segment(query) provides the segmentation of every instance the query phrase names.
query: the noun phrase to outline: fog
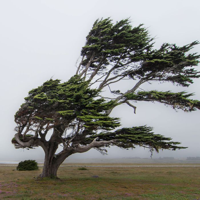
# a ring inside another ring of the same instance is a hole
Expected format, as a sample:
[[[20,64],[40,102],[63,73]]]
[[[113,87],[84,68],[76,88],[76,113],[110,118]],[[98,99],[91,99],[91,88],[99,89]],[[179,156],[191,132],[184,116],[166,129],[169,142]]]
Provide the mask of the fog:
[[[5,1],[0,1],[0,64],[1,70],[0,89],[1,93],[0,104],[1,109],[0,116],[1,125],[0,156],[0,161],[6,161],[32,159],[42,159],[44,155],[43,151],[39,148],[34,150],[17,149],[10,143],[15,134],[14,127],[15,129],[14,115],[24,100],[30,90],[40,85],[47,80],[51,78],[66,81],[75,73],[77,61],[80,55],[80,51],[85,42],[85,38],[96,19],[111,17],[114,22],[129,17],[133,26],[137,26],[142,23],[149,31],[151,36],[155,38],[155,48],[159,48],[162,43],[175,43],[181,46],[200,39],[200,28],[199,24],[200,14],[199,10],[200,4],[200,0],[170,0],[166,1],[152,0],[142,0],[138,1],[134,0],[100,0],[76,0],[72,1],[64,0],[55,1],[51,0],[36,0],[32,1],[22,0],[7,0]],[[112,116],[120,117],[122,125],[126,127],[141,125],[146,125],[154,127],[154,132],[160,134],[173,138],[173,141],[178,141],[189,149],[173,151],[164,150],[158,154],[154,152],[153,158],[164,157],[172,157],[179,158],[200,156],[200,132],[199,119],[200,111],[188,113],[181,111],[177,112],[170,107],[167,107],[158,103],[138,103],[136,115],[129,106],[121,106],[113,110]],[[138,148],[131,150],[125,150],[114,147],[108,149],[108,155],[103,157],[99,152],[92,150],[86,153],[82,154],[73,155],[72,158],[111,158],[134,157],[150,157],[150,153],[148,149]],[[144,89],[159,89],[164,90],[195,92],[194,99],[200,99],[200,92],[199,88],[200,80],[195,80],[194,84],[187,88],[176,87],[170,84],[147,84],[141,87]],[[200,44],[191,51],[200,53]],[[129,82],[123,82],[119,87],[124,88],[128,86]]]

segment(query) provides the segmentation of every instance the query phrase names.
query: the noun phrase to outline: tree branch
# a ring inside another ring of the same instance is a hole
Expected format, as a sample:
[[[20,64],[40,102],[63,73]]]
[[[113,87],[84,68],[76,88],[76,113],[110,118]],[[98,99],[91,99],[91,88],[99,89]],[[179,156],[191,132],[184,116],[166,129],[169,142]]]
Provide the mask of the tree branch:
[[[22,147],[23,147],[23,148],[32,146],[34,142],[34,139],[32,139],[27,142],[23,142],[21,141],[18,133],[16,133],[15,136],[15,138],[18,144]]]
[[[124,102],[134,109],[134,114],[136,114],[136,109],[137,107],[133,105],[128,101],[127,100]]]
[[[107,84],[102,87],[104,87],[108,86],[107,85],[115,83],[123,79],[125,77],[123,76],[117,80],[111,82],[105,83]],[[120,77],[120,75],[119,75],[114,78],[116,78]],[[108,82],[110,80],[109,78]],[[113,79],[112,78],[112,80],[113,80]]]
[[[80,75],[81,78],[85,73],[85,77],[86,77],[88,69],[90,66],[90,65],[92,62],[95,55],[95,53],[94,51],[88,63],[85,68]]]
[[[91,143],[86,146],[82,146],[78,145],[78,147],[73,151],[76,153],[82,153],[86,152],[92,148],[96,148],[106,146],[104,145],[109,145],[116,142],[114,141],[116,140],[104,141],[97,141],[97,138],[95,138]]]
[[[77,75],[78,75],[82,62],[84,58],[84,56],[83,56],[81,61],[77,69],[76,74]]]
[[[99,64],[95,70],[91,75],[89,79],[87,80],[91,81],[98,72],[103,63],[104,58],[102,58],[102,59],[99,63]]]
[[[103,75],[99,78],[93,82],[89,84],[89,87],[98,82],[102,82],[99,80],[105,76],[105,74]]]

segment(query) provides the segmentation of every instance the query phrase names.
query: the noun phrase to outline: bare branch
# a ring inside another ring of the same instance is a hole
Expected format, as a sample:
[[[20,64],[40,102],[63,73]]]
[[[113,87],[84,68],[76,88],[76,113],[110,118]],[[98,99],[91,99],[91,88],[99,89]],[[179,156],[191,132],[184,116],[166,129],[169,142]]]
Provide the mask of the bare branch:
[[[107,85],[115,83],[123,79],[124,77],[125,76],[122,77],[117,80],[110,82],[103,86],[104,87],[108,86]],[[120,77],[119,75],[118,77]],[[116,78],[117,78],[117,77],[116,76]]]
[[[94,72],[93,72],[88,80],[91,81],[98,72],[103,63],[104,58],[102,58],[102,59],[97,67]]]
[[[77,76],[78,74],[83,60],[84,60],[84,56],[83,56],[81,61],[77,69],[76,74]],[[77,60],[77,62],[78,62],[78,61]]]
[[[94,51],[91,57],[84,70],[82,72],[80,75],[81,78],[84,75],[84,77],[86,77],[89,66],[90,67],[91,64],[95,55],[95,52]],[[84,74],[85,74],[85,75]]]
[[[89,84],[89,87],[98,82],[101,82],[99,80],[105,76],[105,74],[103,75],[95,81],[93,83]]]
[[[126,105],[127,104],[134,109],[134,114],[136,114],[136,109],[137,107],[133,105],[128,101],[125,101]]]
[[[15,133],[15,138],[18,144],[22,147],[23,147],[23,148],[32,146],[34,142],[34,139],[32,139],[27,142],[22,142],[19,137],[19,136],[18,132],[16,135]]]
[[[86,152],[92,148],[94,148],[103,147],[103,146],[112,144],[116,142],[115,140],[105,141],[97,141],[97,138],[95,138],[91,143],[86,146],[82,146],[78,145],[78,147],[73,151],[76,153],[82,153]]]
[[[140,79],[135,86],[131,89],[124,93],[124,95],[129,93],[133,93],[138,89],[140,85],[147,81],[148,80]]]
[[[121,59],[122,55],[121,54],[116,64],[108,71],[107,75],[101,84],[100,83],[99,89],[102,88],[103,88],[103,86],[107,81],[107,80],[111,73],[116,67],[119,63]]]

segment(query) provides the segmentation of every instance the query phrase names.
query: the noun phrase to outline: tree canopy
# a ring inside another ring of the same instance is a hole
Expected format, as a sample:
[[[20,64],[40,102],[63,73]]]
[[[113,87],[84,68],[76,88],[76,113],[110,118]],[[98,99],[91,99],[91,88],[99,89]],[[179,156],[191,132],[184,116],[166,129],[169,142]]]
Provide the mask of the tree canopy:
[[[200,72],[195,69],[198,65],[200,56],[196,53],[188,53],[199,42],[195,41],[182,47],[172,44],[165,43],[158,49],[154,49],[154,40],[149,35],[148,31],[141,25],[132,28],[130,20],[128,19],[113,23],[111,18],[96,20],[91,30],[86,38],[86,44],[82,47],[80,63],[77,68],[76,74],[67,81],[62,83],[60,80],[49,80],[37,88],[30,91],[24,102],[15,115],[15,121],[17,125],[15,129],[16,133],[12,141],[16,148],[31,148],[40,146],[44,149],[45,155],[45,164],[41,176],[57,176],[57,170],[61,163],[69,156],[75,153],[82,153],[94,148],[98,150],[102,153],[106,153],[106,147],[115,146],[126,149],[133,148],[137,145],[148,148],[152,151],[159,151],[159,149],[184,149],[185,147],[179,146],[180,142],[174,142],[171,138],[163,136],[159,134],[154,134],[152,127],[144,126],[121,127],[120,118],[109,117],[112,110],[116,107],[122,104],[126,104],[136,111],[136,107],[135,103],[139,101],[146,101],[157,102],[172,106],[175,109],[180,109],[189,112],[200,108],[200,101],[189,98],[194,94],[184,92],[160,91],[154,90],[148,91],[140,90],[140,86],[145,83],[157,81],[161,83],[170,82],[178,86],[189,87],[193,82],[193,78],[200,78]],[[128,79],[130,80],[130,87],[126,91],[112,90],[110,97],[106,98],[104,95],[103,90],[117,83]],[[62,150],[57,153],[58,145],[62,145]],[[49,133],[52,135],[47,139]]]

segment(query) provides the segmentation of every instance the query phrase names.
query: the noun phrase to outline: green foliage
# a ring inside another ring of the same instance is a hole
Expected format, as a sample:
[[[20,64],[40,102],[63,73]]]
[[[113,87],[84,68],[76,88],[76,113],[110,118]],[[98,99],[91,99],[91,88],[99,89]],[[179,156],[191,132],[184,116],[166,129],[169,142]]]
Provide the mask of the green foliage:
[[[100,133],[100,134],[92,136],[94,137],[94,138],[98,136],[99,140],[104,140],[108,141],[114,139],[116,139],[116,146],[127,149],[130,148],[135,148],[135,145],[141,146],[146,148],[150,148],[151,151],[156,150],[157,152],[161,149],[170,149],[174,150],[179,149],[183,149],[187,148],[185,147],[176,146],[180,144],[181,143],[171,141],[172,139],[168,137],[163,136],[159,134],[154,134],[152,131],[152,127],[142,126],[137,126],[139,127],[125,128],[119,129],[113,132]]]
[[[103,74],[107,74],[107,76],[100,85],[100,88],[109,84],[113,83],[113,80],[120,80],[124,78],[130,78],[134,80],[139,79],[146,81],[154,80],[162,82],[170,82],[187,88],[193,82],[193,78],[200,78],[200,73],[192,66],[198,66],[200,55],[195,53],[192,54],[188,52],[195,46],[199,44],[199,42],[195,41],[189,44],[179,47],[177,45],[165,43],[158,49],[153,49],[153,38],[150,38],[148,31],[141,25],[133,28],[129,19],[122,20],[114,24],[110,18],[105,18],[107,19],[96,20],[91,30],[86,38],[86,44],[82,49],[81,54],[83,59],[80,65],[80,75],[86,77],[89,71],[93,71],[93,73],[88,80],[90,80],[96,75],[98,76]],[[114,66],[111,69],[110,66]]]
[[[152,40],[149,36],[147,31],[142,25],[132,28],[128,19],[122,20],[113,25],[111,18],[106,19],[96,20],[91,30],[86,38],[87,39],[86,44],[82,49],[81,54],[84,58],[81,64],[85,67],[91,60],[92,55],[94,61],[90,62],[89,70],[96,70],[99,66],[99,74],[102,70],[106,70],[106,66],[114,62],[118,62],[113,73],[119,73],[119,71],[123,71],[123,62],[129,63],[132,61],[137,62],[144,58],[144,52],[149,50],[152,46]],[[121,59],[119,63],[119,58]]]
[[[101,130],[112,130],[120,125],[118,118],[109,117],[106,111],[112,108],[116,103],[113,101],[106,101],[102,98],[98,98],[99,91],[88,87],[88,82],[81,79],[77,76],[73,76],[68,82],[60,83],[60,80],[51,80],[47,81],[41,86],[37,88],[30,91],[29,96],[25,98],[25,102],[18,111],[15,116],[15,121],[18,125],[19,129],[25,121],[31,121],[31,128],[36,131],[36,126],[38,126],[41,130],[45,125],[52,128],[58,127],[62,127],[62,130],[66,128],[75,121],[82,124],[81,126],[88,130],[92,135],[92,131]],[[62,135],[64,131],[60,131],[60,135]]]
[[[130,100],[143,101],[152,101],[163,103],[167,105],[171,105],[174,109],[181,109],[188,112],[189,111],[193,111],[197,109],[200,109],[200,101],[191,99],[188,97],[190,97],[194,94],[183,92],[179,92],[175,93],[170,91],[165,92],[161,92],[154,90],[150,91],[140,91],[134,94],[135,93],[132,93],[126,94],[126,98]]]
[[[78,170],[87,170],[87,168],[83,167],[79,167]]]
[[[32,160],[24,160],[26,161],[22,161],[18,164],[17,169],[19,171],[27,171],[34,170],[38,170],[38,165],[36,161]]]
[[[52,162],[63,158],[63,154],[70,155],[77,152],[85,152],[90,148],[95,148],[101,152],[106,152],[103,148],[113,145],[126,149],[135,147],[135,145],[141,146],[158,152],[161,149],[169,149],[173,150],[186,148],[179,146],[180,142],[173,142],[172,139],[158,134],[154,134],[151,127],[143,126],[117,129],[120,125],[119,118],[110,117],[109,115],[112,110],[119,105],[126,103],[136,111],[136,106],[132,104],[138,101],[148,101],[157,102],[172,106],[175,109],[181,109],[188,112],[200,109],[200,101],[191,99],[192,94],[184,92],[158,91],[154,90],[148,91],[141,91],[140,86],[145,83],[155,81],[162,83],[170,82],[178,86],[187,87],[192,84],[194,78],[200,78],[200,72],[194,68],[198,65],[200,56],[196,53],[188,53],[192,48],[200,43],[196,41],[180,47],[174,44],[165,43],[158,49],[153,49],[153,40],[150,36],[147,29],[142,25],[133,28],[129,19],[122,20],[114,24],[110,18],[96,20],[91,30],[86,38],[86,43],[81,52],[82,57],[77,69],[76,75],[72,76],[68,81],[63,83],[59,80],[48,80],[42,85],[30,91],[24,102],[15,115],[16,129],[18,138],[22,141],[20,146],[14,138],[12,141],[17,147],[32,146],[41,146],[47,153],[52,152]],[[110,90],[112,94],[106,98],[102,97],[104,88],[121,81],[129,79],[131,88],[128,88],[123,92],[119,90]],[[63,150],[59,153],[55,155],[56,150],[59,144],[63,145]],[[53,133],[49,141],[46,140],[46,135],[51,129]],[[29,132],[35,134],[28,138]],[[94,85],[96,89],[91,89]]]
[[[193,82],[193,78],[200,78],[200,73],[192,67],[197,66],[199,62],[200,55],[196,54],[197,53],[191,54],[187,54],[194,46],[199,44],[198,40],[189,44],[179,47],[174,44],[170,44],[166,43],[162,45],[160,49],[150,51],[145,57],[142,65],[136,70],[129,75],[133,78],[137,77],[146,79],[150,80],[165,81],[175,83],[184,87],[188,87]]]

